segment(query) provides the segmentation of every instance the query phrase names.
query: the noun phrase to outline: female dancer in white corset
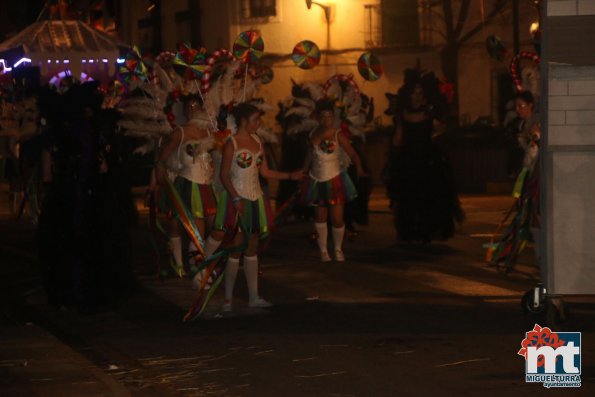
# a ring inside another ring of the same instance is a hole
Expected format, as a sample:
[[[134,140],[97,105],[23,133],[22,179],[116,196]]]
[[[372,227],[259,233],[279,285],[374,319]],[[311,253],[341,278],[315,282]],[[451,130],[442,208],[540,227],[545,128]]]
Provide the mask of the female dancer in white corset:
[[[241,103],[232,110],[237,126],[237,133],[229,138],[224,146],[220,176],[225,190],[218,196],[218,207],[214,226],[215,230],[207,240],[204,253],[207,257],[216,251],[223,238],[223,232],[237,232],[233,245],[240,245],[244,239],[238,222],[242,222],[248,235],[248,246],[243,252],[231,254],[225,267],[225,298],[223,311],[232,311],[233,291],[241,257],[243,256],[243,266],[247,282],[249,295],[248,307],[268,307],[272,304],[261,298],[258,292],[258,257],[257,253],[259,240],[269,234],[272,221],[269,198],[264,194],[259,181],[259,174],[265,178],[278,179],[299,179],[303,176],[301,170],[290,173],[272,170],[268,167],[261,142],[256,133],[261,123],[261,111],[251,104]]]

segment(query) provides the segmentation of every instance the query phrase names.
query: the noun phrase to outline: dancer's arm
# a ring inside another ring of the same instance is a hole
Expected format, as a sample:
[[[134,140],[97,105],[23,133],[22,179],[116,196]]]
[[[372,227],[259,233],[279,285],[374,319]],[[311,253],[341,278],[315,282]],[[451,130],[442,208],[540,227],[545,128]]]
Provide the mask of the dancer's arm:
[[[269,168],[265,157],[263,155],[263,162],[260,169],[260,173],[264,178],[271,179],[275,179],[282,180],[291,179],[296,180],[301,179],[302,175],[302,169],[296,171],[290,172],[285,172],[273,170]]]
[[[362,177],[367,175],[362,165],[361,160],[359,156],[347,138],[346,138],[341,134],[337,134],[338,141],[343,149],[355,164],[358,176]]]

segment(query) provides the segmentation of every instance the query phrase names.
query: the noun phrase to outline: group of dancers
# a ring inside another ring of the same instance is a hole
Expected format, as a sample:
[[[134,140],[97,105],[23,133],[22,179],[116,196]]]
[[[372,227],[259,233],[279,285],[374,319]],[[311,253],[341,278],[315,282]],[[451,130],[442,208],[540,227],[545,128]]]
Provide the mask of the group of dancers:
[[[97,93],[97,85],[79,85],[62,94],[47,91],[39,97],[41,112],[48,122],[46,129],[50,140],[46,146],[53,172],[40,223],[48,293],[57,306],[74,302],[97,304],[107,295],[87,296],[85,284],[97,284],[96,291],[109,291],[101,286],[110,283],[108,274],[126,273],[126,277],[118,277],[124,286],[131,278],[126,231],[135,214],[129,190],[123,183],[127,148],[118,143],[118,130],[135,136],[135,124],[146,139],[145,151],[156,149],[150,191],[157,211],[166,224],[167,244],[172,261],[180,276],[189,275],[191,288],[202,292],[214,288],[223,272],[224,296],[223,311],[232,311],[236,279],[241,263],[248,283],[248,307],[265,308],[272,305],[260,295],[258,286],[260,243],[270,235],[275,225],[266,179],[294,181],[300,188],[290,198],[296,205],[313,207],[315,238],[321,262],[344,262],[345,206],[357,197],[359,183],[368,173],[362,159],[351,143],[350,134],[359,134],[368,117],[359,89],[339,78],[325,90],[314,84],[308,85],[309,97],[293,96],[294,107],[287,112],[302,116],[296,124],[288,128],[304,134],[307,148],[302,163],[276,171],[267,160],[262,116],[269,108],[249,92],[255,89],[242,84],[224,99],[225,89],[213,90],[219,97],[190,92],[181,97],[183,120],[174,128],[169,127],[158,105],[150,105],[159,96],[148,82],[133,89],[118,105],[119,112],[105,109],[105,96]],[[399,241],[427,242],[449,238],[454,234],[454,224],[463,217],[447,160],[432,141],[432,135],[441,111],[434,77],[415,71],[406,76],[395,115],[395,131],[390,153],[388,189]],[[71,240],[87,240],[91,246],[69,257],[55,250]],[[222,272],[214,273],[209,265],[220,253],[225,253]],[[220,73],[220,81],[236,74],[232,65]],[[120,271],[106,272],[103,263],[120,264]],[[92,255],[99,250],[116,255],[111,257]],[[129,118],[130,114],[139,114],[145,124]],[[118,191],[118,197],[109,197],[110,191]]]
[[[323,99],[316,104],[315,113],[319,125],[309,133],[310,149],[302,167],[289,172],[273,170],[268,166],[261,139],[257,133],[261,126],[262,110],[250,102],[235,104],[225,122],[236,130],[225,128],[223,134],[211,130],[200,118],[204,113],[203,104],[199,96],[189,96],[185,102],[186,123],[174,130],[162,145],[157,158],[153,188],[157,193],[160,211],[170,217],[169,248],[178,267],[200,269],[191,276],[193,289],[208,288],[213,281],[202,264],[220,249],[224,240],[228,240],[231,247],[241,247],[244,240],[248,242],[241,251],[232,250],[226,262],[224,275],[225,297],[222,311],[231,311],[233,307],[233,291],[239,267],[242,261],[248,288],[248,307],[268,308],[272,304],[261,297],[258,288],[258,243],[271,232],[273,219],[269,198],[261,183],[261,178],[284,180],[304,180],[299,201],[304,204],[315,206],[317,239],[322,262],[332,261],[327,244],[328,229],[327,219],[330,212],[334,259],[339,262],[345,261],[342,245],[345,232],[344,205],[356,195],[354,185],[341,164],[340,151],[344,151],[356,166],[359,175],[365,175],[360,159],[347,139],[340,134],[334,123],[334,102]],[[173,206],[164,190],[167,183],[172,183],[182,202],[191,214],[201,236],[206,236],[203,252],[199,253],[194,241],[190,241],[187,249],[188,261],[184,267],[181,227],[174,215]]]

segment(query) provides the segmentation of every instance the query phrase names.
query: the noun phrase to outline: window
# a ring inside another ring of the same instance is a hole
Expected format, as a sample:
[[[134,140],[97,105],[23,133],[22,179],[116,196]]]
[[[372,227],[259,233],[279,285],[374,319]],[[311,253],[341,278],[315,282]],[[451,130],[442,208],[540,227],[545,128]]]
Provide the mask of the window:
[[[381,10],[382,14],[381,21],[382,45],[387,46],[411,47],[420,45],[420,30],[418,12],[418,4],[417,0],[381,0]]]
[[[364,4],[364,39],[366,48],[373,48],[382,46],[381,16],[382,15],[381,10],[380,4]]]
[[[268,18],[277,16],[277,9],[276,0],[244,0],[243,17],[252,19],[255,18]]]

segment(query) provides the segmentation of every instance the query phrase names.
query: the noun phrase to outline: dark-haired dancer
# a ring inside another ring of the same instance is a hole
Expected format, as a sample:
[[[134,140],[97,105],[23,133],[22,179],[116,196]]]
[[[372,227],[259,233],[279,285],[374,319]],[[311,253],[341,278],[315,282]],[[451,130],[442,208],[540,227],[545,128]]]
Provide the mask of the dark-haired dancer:
[[[257,252],[259,239],[266,236],[270,230],[271,214],[269,198],[263,193],[259,179],[259,174],[265,178],[278,179],[300,179],[302,175],[301,170],[294,173],[273,171],[268,167],[261,142],[256,133],[261,124],[261,114],[259,109],[251,104],[241,103],[231,111],[237,125],[237,133],[229,138],[224,145],[220,176],[225,189],[220,195],[214,227],[215,231],[208,238],[205,247],[206,258],[215,252],[222,240],[225,232],[237,232],[233,243],[234,247],[240,245],[245,238],[238,228],[241,221],[246,228],[248,245],[244,252],[231,254],[225,267],[225,298],[223,311],[232,311],[233,291],[239,267],[240,260],[243,254],[243,265],[249,293],[248,307],[271,307],[271,303],[260,297],[258,289],[258,257]]]
[[[398,107],[389,167],[390,175],[388,191],[394,213],[394,220],[398,241],[416,241],[428,243],[434,240],[443,240],[451,237],[455,230],[455,221],[462,222],[463,214],[455,188],[451,168],[446,158],[437,145],[432,142],[432,136],[435,126],[439,121],[445,101],[439,90],[439,82],[432,73],[422,74],[416,70],[406,71],[404,86],[398,91]]]
[[[358,176],[366,176],[359,157],[349,142],[334,125],[334,104],[328,100],[317,103],[316,112],[320,125],[310,133],[310,150],[306,161],[305,170],[308,174],[307,186],[304,190],[304,201],[309,205],[315,206],[315,228],[318,236],[317,241],[320,251],[321,259],[324,263],[331,261],[327,246],[328,229],[327,224],[327,218],[330,211],[335,258],[339,262],[345,261],[342,245],[345,232],[344,215],[344,204],[356,197],[356,190],[351,180],[341,165],[340,150],[344,150],[356,166]]]

